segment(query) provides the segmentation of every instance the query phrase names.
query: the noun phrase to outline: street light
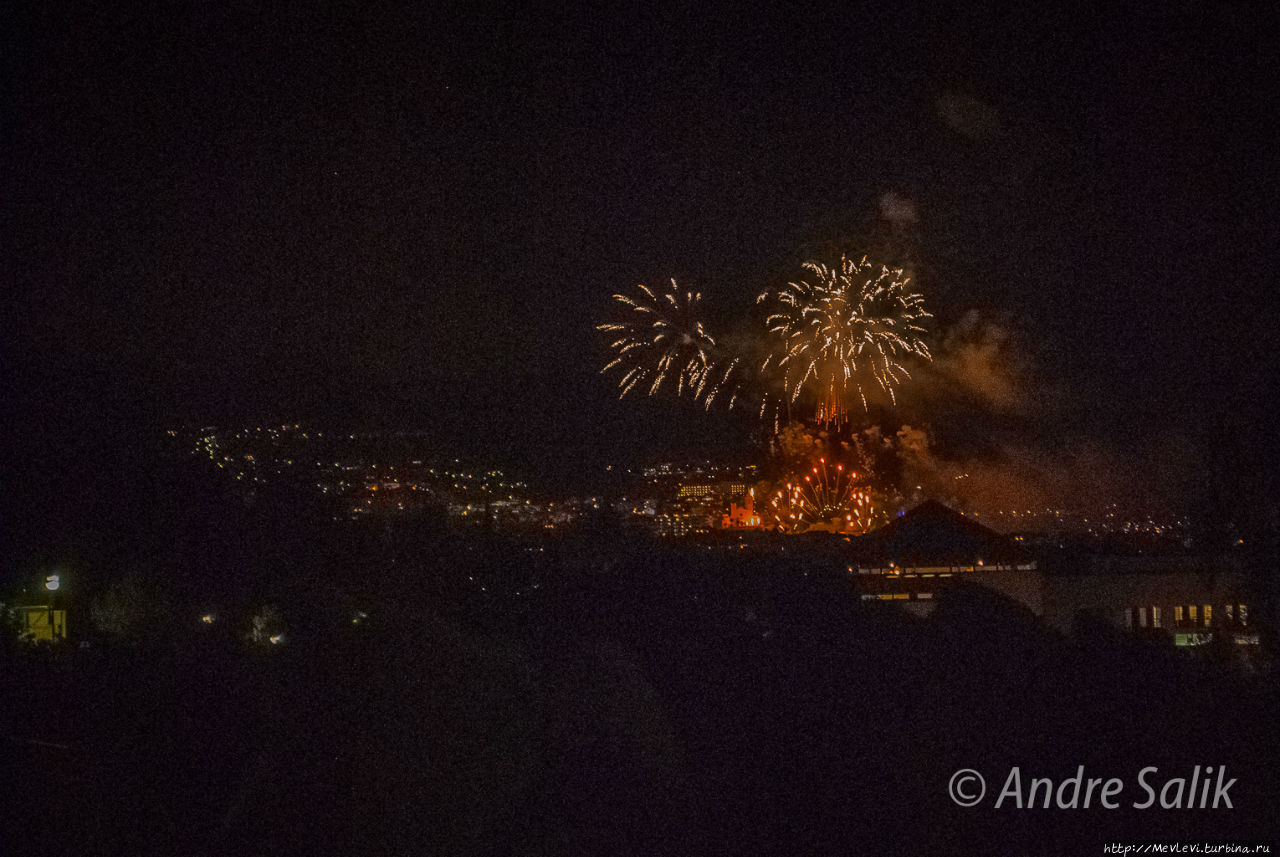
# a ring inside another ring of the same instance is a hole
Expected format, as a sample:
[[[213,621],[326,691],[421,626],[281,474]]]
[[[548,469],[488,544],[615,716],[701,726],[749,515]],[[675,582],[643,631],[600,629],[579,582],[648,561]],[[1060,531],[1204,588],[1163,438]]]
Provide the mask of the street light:
[[[61,587],[60,575],[55,573],[47,576],[44,584],[45,588],[51,592],[57,591]]]

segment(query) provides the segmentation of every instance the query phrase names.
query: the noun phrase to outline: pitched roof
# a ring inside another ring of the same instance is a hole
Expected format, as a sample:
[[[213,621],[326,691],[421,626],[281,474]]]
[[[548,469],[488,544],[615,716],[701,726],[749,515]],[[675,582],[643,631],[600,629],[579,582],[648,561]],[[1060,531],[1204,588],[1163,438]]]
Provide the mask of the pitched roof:
[[[867,561],[883,565],[891,562],[920,566],[947,565],[972,565],[983,559],[987,562],[1025,560],[1029,555],[1001,534],[936,501],[929,500],[904,513],[889,523],[855,539],[855,551]]]

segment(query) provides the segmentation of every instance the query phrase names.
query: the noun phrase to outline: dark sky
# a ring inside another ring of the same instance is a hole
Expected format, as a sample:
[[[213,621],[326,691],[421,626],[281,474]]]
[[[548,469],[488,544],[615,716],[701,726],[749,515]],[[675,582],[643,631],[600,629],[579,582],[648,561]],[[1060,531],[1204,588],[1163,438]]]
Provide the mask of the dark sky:
[[[737,318],[763,287],[791,276],[813,248],[858,244],[884,228],[878,203],[891,191],[916,211],[908,231],[919,282],[943,330],[973,309],[1022,331],[1037,381],[1063,392],[1042,423],[1131,450],[1172,434],[1188,438],[1209,468],[1257,471],[1273,463],[1273,318],[1265,308],[1275,278],[1273,106],[1262,17],[1206,5],[1162,4],[1158,12],[1051,13],[1034,4],[1010,17],[966,3],[920,11],[901,4],[789,14],[758,8],[720,15],[707,8],[540,12],[428,3],[413,13],[381,4],[188,4],[143,13],[121,4],[50,4],[6,14],[3,245],[9,339],[5,385],[23,448],[37,462],[157,423],[288,417],[434,429],[448,442],[526,462],[600,463],[617,447],[668,448],[699,442],[729,424],[662,401],[615,402],[593,325],[610,311],[610,293],[674,276],[702,290],[713,321]]]

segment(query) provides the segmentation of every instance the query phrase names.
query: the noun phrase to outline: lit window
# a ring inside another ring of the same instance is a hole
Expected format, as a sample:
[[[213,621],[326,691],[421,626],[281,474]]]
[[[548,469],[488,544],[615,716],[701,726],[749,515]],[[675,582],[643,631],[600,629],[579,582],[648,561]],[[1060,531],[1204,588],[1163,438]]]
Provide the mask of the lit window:
[[[1211,605],[1205,604],[1204,609],[1203,622],[1206,627],[1211,624],[1212,614],[1212,609]]]
[[[1234,620],[1234,605],[1230,604],[1226,604],[1225,609],[1226,617],[1229,623]]]
[[[1144,607],[1137,608],[1138,616],[1138,625],[1143,628],[1147,627],[1147,609]]]
[[[1176,605],[1174,609],[1175,609],[1175,623],[1178,624],[1182,623],[1184,620],[1184,609],[1182,605]]]
[[[1247,605],[1241,604],[1238,607],[1239,622],[1243,625],[1247,625],[1248,617]]]
[[[1189,605],[1188,610],[1188,617],[1190,621],[1194,622],[1198,619],[1197,612],[1197,605]]]
[[[1154,628],[1161,628],[1161,608],[1158,606],[1151,606],[1151,626]]]

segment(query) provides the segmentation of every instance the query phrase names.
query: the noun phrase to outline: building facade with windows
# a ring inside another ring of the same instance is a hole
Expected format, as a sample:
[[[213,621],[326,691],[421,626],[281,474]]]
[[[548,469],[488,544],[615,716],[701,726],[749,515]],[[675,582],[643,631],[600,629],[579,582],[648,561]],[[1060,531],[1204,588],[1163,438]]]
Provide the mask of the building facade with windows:
[[[1214,634],[1224,634],[1242,645],[1257,645],[1257,628],[1250,624],[1248,575],[1239,560],[1230,556],[1145,555],[1115,556],[1070,552],[1038,557],[1018,543],[939,503],[927,502],[852,543],[853,562],[847,566],[863,599],[892,601],[922,615],[931,611],[933,600],[948,588],[966,582],[992,589],[1027,607],[1049,626],[1069,634],[1083,618],[1137,631],[1150,629],[1166,631],[1176,645],[1193,646],[1207,642]]]

